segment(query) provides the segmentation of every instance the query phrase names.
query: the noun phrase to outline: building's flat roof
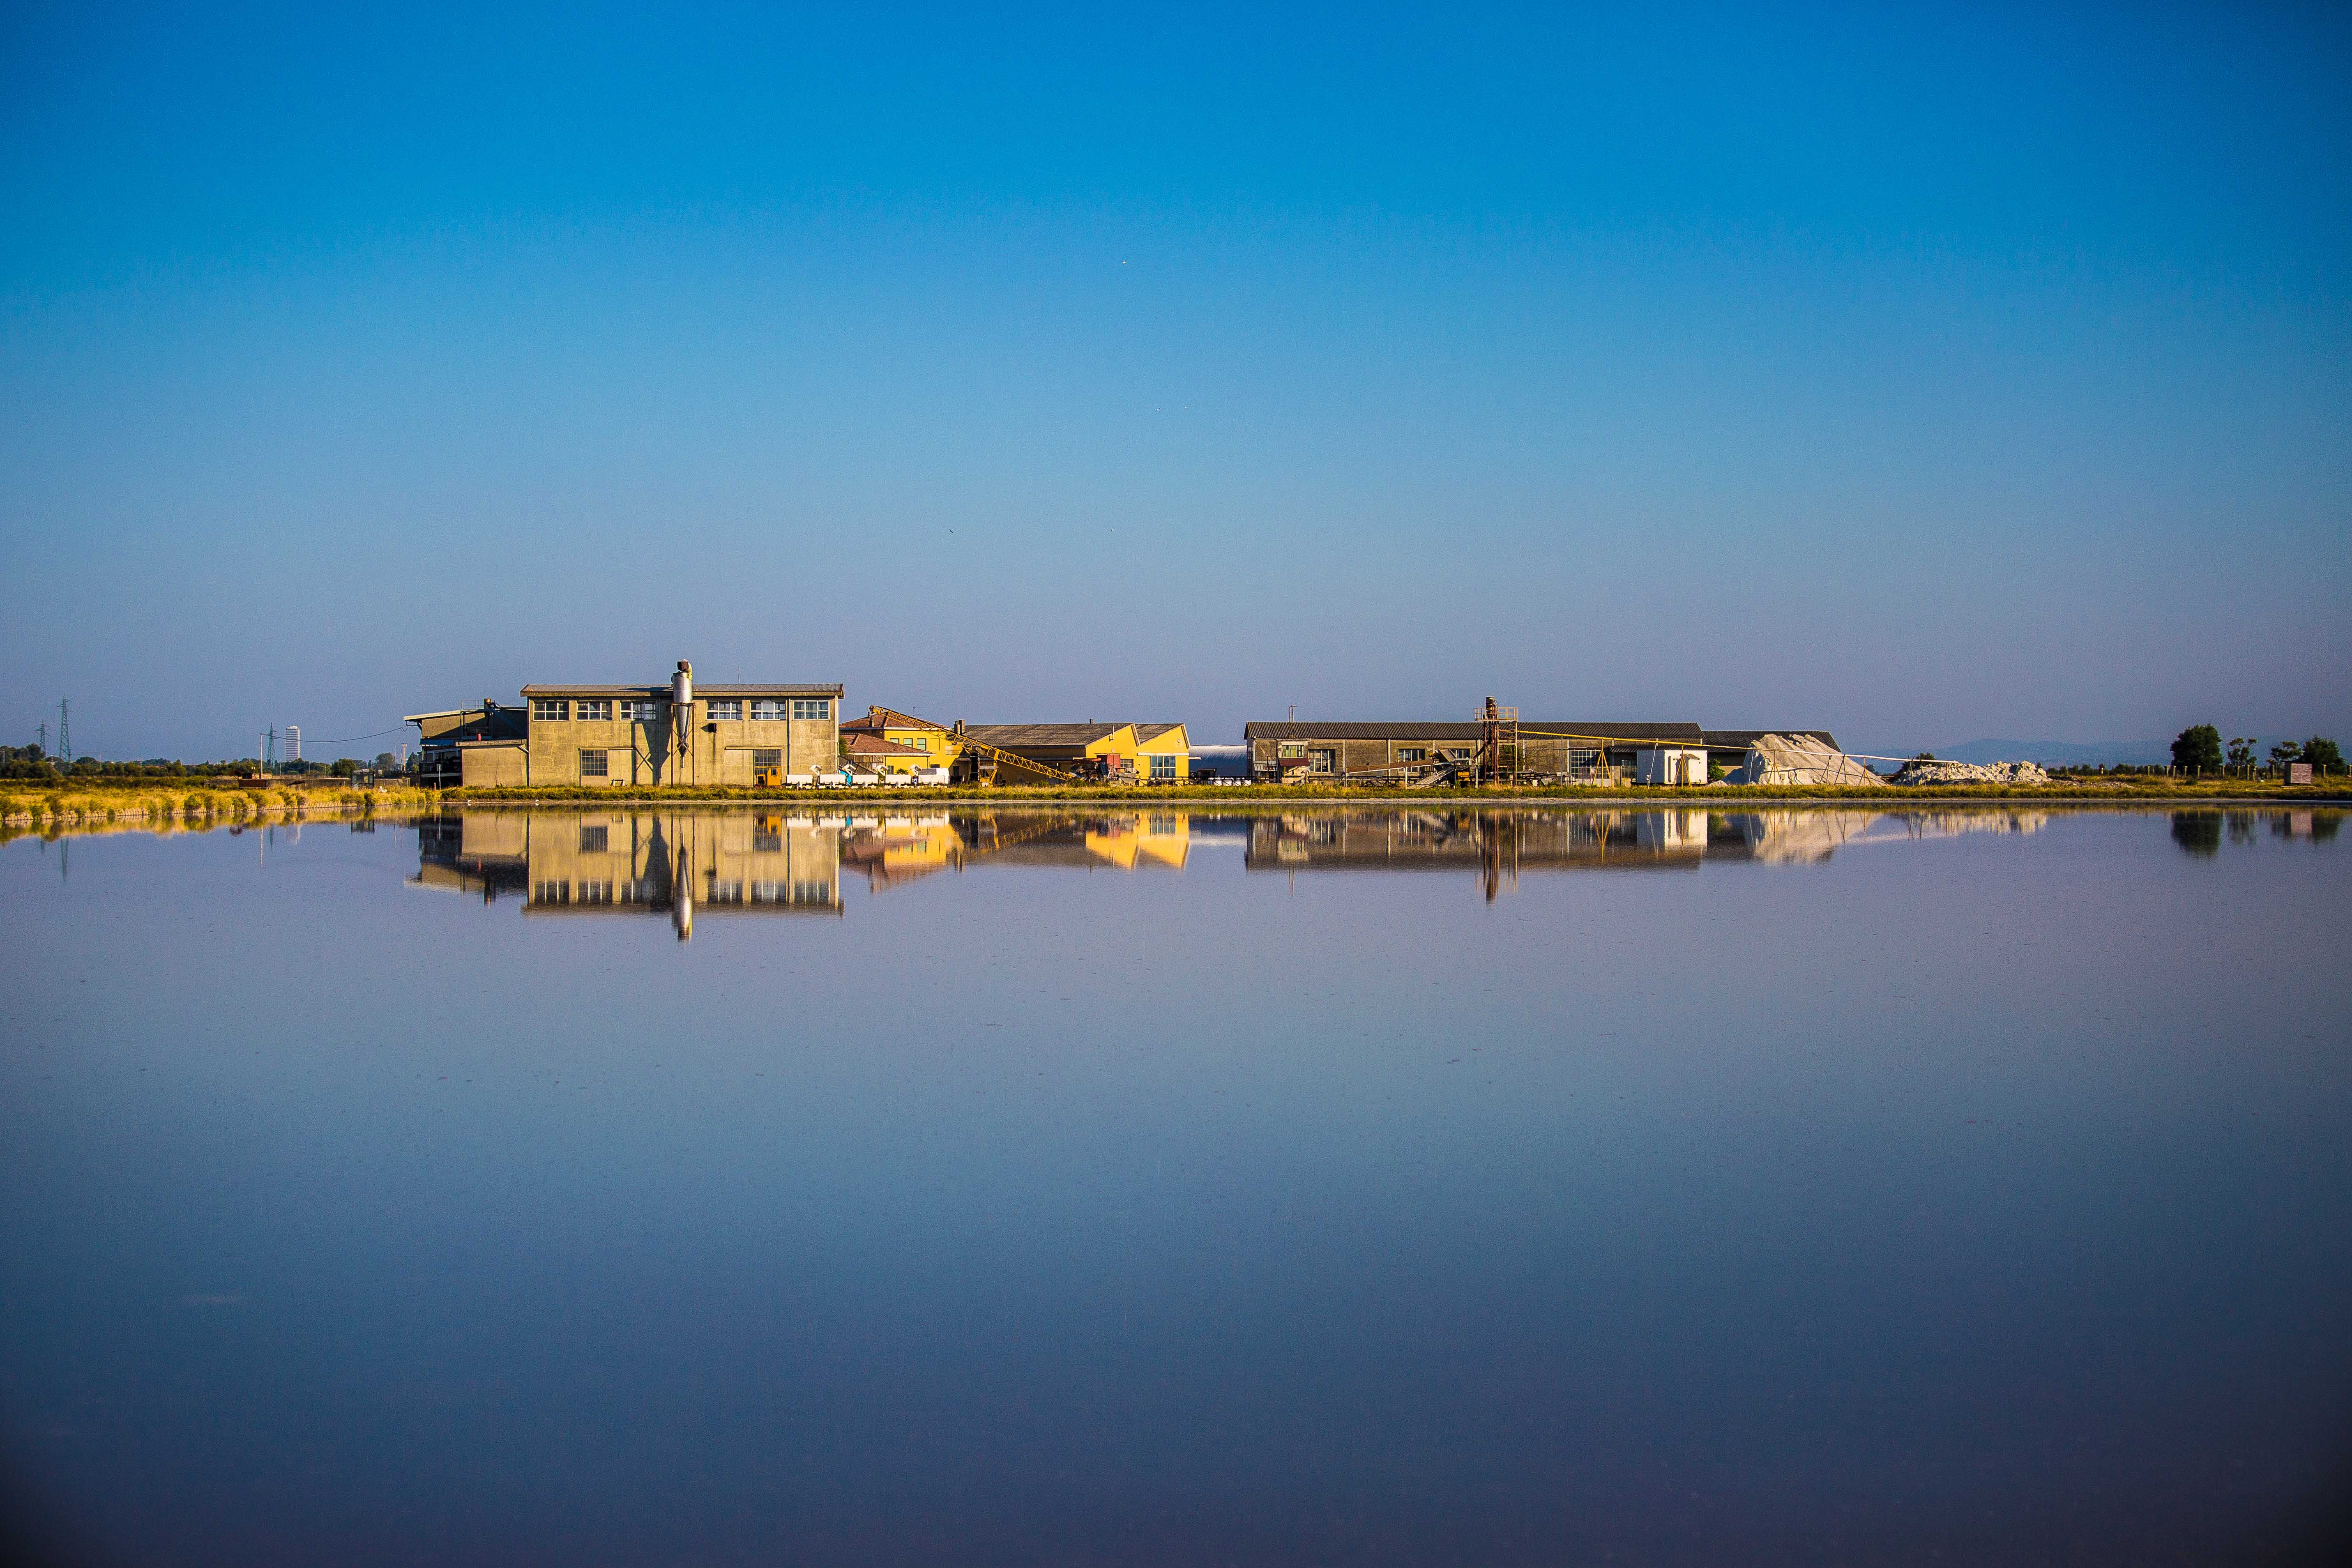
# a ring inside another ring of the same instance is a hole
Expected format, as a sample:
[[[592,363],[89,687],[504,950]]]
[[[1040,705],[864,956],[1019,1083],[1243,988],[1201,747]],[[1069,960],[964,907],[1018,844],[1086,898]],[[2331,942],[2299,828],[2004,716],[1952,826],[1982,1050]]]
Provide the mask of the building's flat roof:
[[[1476,741],[1484,737],[1484,721],[1251,721],[1244,727],[1246,741]],[[1522,739],[1543,740],[1564,734],[1579,739],[1603,738],[1612,741],[1702,743],[1704,732],[1696,723],[1586,720],[1557,721],[1522,719],[1517,722]]]
[[[845,690],[841,683],[709,684],[695,684],[695,697],[824,696],[838,698]],[[667,699],[672,689],[667,685],[579,684],[534,684],[520,689],[525,698],[572,696]]]
[[[1106,723],[967,724],[962,734],[985,744],[1002,748],[1080,746],[1089,744],[1129,727],[1127,721]]]

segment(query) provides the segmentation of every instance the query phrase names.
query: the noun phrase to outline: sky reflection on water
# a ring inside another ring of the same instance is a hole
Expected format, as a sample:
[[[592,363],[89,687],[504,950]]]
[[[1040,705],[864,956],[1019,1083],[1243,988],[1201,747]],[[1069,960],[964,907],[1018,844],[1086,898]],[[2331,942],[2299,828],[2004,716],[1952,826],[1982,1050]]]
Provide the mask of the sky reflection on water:
[[[0,1454],[56,1528],[111,1563],[1554,1562],[2231,1561],[2324,1531],[2352,1405],[2352,1086],[2341,920],[2350,865],[2327,813],[634,812],[474,813],[409,826],[90,838],[0,847],[9,969],[0,1111]]]

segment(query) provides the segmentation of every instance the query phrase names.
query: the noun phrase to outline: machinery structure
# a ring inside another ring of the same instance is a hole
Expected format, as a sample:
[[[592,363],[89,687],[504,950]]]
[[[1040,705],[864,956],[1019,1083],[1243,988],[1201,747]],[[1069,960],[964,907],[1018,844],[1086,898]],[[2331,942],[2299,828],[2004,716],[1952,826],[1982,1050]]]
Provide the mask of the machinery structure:
[[[966,756],[972,758],[971,776],[975,782],[993,783],[996,772],[1007,767],[1059,783],[1078,784],[1089,782],[1083,773],[985,743],[968,734],[962,720],[950,726],[941,726],[891,709],[877,706],[870,710],[869,717],[908,728],[942,731],[950,737],[958,750],[953,762],[960,764]]]

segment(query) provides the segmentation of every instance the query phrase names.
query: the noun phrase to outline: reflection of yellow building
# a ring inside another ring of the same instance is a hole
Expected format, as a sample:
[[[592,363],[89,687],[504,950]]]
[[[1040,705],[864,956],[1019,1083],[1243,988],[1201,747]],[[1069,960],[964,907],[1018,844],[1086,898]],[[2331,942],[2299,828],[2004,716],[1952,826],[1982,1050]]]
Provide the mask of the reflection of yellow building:
[[[1124,870],[1161,868],[1182,870],[1190,852],[1190,814],[1177,812],[1129,814],[1090,821],[1083,844],[1087,852]]]
[[[846,868],[865,871],[871,888],[877,891],[959,865],[965,848],[964,841],[944,814],[917,816],[889,816],[852,827],[842,842],[842,860]]]

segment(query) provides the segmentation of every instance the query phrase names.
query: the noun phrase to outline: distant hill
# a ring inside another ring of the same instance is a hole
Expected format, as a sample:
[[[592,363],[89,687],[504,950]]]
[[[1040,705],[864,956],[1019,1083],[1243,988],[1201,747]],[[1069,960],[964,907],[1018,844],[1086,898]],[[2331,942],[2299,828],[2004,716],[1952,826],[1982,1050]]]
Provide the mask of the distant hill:
[[[2165,764],[2171,759],[2168,741],[2113,741],[2088,742],[1989,739],[1973,741],[1948,749],[1933,748],[1937,758],[1973,763],[2023,761],[2043,765],[2069,765]]]

